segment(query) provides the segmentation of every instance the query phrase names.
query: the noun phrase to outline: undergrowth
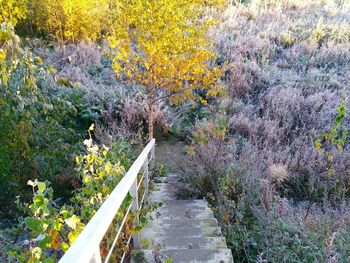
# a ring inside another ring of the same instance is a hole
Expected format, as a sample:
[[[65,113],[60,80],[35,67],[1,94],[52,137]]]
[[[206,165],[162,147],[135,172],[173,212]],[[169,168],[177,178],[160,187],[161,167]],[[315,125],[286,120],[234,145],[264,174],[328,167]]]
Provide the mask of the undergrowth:
[[[349,128],[349,91],[350,55],[348,47],[350,43],[350,7],[347,1],[252,1],[229,4],[219,28],[212,31],[222,60],[229,64],[225,79],[227,90],[227,98],[210,103],[207,115],[196,123],[192,131],[191,141],[185,161],[189,167],[185,172],[184,180],[190,184],[192,188],[185,188],[183,193],[197,197],[206,197],[212,205],[224,231],[236,262],[348,262],[350,245],[348,237],[349,229],[349,161],[350,153],[348,136]]]

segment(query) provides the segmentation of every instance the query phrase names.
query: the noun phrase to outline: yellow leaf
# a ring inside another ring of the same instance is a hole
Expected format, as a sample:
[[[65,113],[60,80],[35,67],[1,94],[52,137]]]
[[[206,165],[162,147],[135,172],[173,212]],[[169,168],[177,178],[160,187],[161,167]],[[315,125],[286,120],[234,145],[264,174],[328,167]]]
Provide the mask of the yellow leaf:
[[[59,233],[56,231],[51,231],[50,230],[49,235],[51,238],[51,247],[56,250],[59,248]]]

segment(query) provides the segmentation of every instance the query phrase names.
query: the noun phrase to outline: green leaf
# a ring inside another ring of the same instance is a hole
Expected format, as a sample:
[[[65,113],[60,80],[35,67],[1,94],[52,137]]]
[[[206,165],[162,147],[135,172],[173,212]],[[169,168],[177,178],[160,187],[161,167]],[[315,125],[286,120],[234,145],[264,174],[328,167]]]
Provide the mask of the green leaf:
[[[79,235],[79,232],[75,231],[73,231],[69,233],[68,236],[68,237],[70,244],[73,244]]]
[[[8,78],[4,73],[1,77],[2,79],[2,83],[3,85],[7,85]]]
[[[45,198],[41,195],[36,195],[33,199],[33,201],[36,207],[41,207],[45,202]]]
[[[40,57],[36,57],[35,59],[37,64],[41,65],[43,62],[41,58]]]
[[[137,226],[135,226],[132,230],[133,233],[139,233],[142,229],[143,228],[139,225]]]
[[[40,247],[36,247],[32,250],[31,254],[32,252],[32,257],[34,257],[36,259],[40,259],[42,252],[41,248]]]
[[[43,194],[46,188],[46,184],[43,182],[37,182],[38,189],[38,193],[41,194]]]
[[[77,226],[80,222],[80,219],[75,215],[72,216],[64,221],[66,222],[66,223],[70,228],[75,230]]]
[[[51,248],[51,239],[46,233],[45,236],[39,243],[39,247],[44,250],[44,249]]]
[[[62,227],[62,225],[64,222],[65,221],[61,218],[56,218],[58,219],[53,222],[53,226],[54,230],[60,231]]]
[[[141,216],[140,219],[140,223],[143,227],[146,223],[147,225],[147,218],[145,216]]]
[[[111,163],[108,162],[105,166],[105,170],[107,173],[111,173],[110,172],[112,168],[112,167]]]
[[[62,251],[65,252],[69,249],[69,245],[65,242],[62,242],[61,245]]]
[[[76,162],[78,165],[81,164],[82,160],[83,162],[83,157],[81,156],[77,156],[76,158]]]
[[[131,195],[129,193],[124,200],[124,203],[125,201],[126,205],[129,205],[132,201],[133,199]]]
[[[47,258],[45,261],[45,263],[55,263],[54,259],[52,258]]]
[[[63,217],[65,219],[67,219],[69,215],[69,213],[66,208],[67,207],[62,207],[60,213]]]
[[[26,217],[24,221],[27,228],[34,231],[40,231],[42,230],[43,224],[39,219],[31,217]]]
[[[89,183],[91,181],[91,177],[89,176],[85,176],[83,180],[84,183]]]

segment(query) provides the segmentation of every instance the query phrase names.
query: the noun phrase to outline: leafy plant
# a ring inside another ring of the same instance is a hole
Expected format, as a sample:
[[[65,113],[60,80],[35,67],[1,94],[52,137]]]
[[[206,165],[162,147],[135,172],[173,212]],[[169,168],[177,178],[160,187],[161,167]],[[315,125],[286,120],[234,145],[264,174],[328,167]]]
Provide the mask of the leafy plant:
[[[326,164],[326,176],[322,178],[322,184],[326,185],[324,190],[326,195],[331,202],[339,203],[339,202],[343,201],[346,196],[349,196],[349,181],[347,173],[344,175],[342,171],[338,169],[335,160],[339,155],[346,155],[347,146],[348,142],[348,131],[346,127],[347,111],[346,102],[342,101],[339,105],[336,110],[336,115],[333,126],[331,127],[329,132],[321,132],[321,139],[317,139],[315,142],[315,147],[318,152],[323,156]]]
[[[16,26],[19,21],[20,20],[25,18],[27,14],[27,0],[1,0],[0,3],[0,25],[4,22],[11,25]]]
[[[102,0],[96,0],[92,1],[86,0],[61,0],[57,1],[39,0],[32,0],[29,6],[29,13],[27,21],[36,26],[39,31],[54,35],[55,39],[62,44],[65,42],[76,43],[83,40],[95,40],[99,38],[105,26],[107,17],[105,14],[108,10],[108,1]]]
[[[84,141],[87,152],[85,155],[77,156],[76,160],[81,181],[81,187],[77,190],[69,202],[61,207],[53,198],[53,191],[48,182],[32,181],[28,181],[28,185],[32,186],[34,196],[30,205],[24,204],[18,201],[17,203],[20,209],[29,216],[19,219],[19,230],[29,236],[24,245],[15,243],[9,250],[8,256],[10,260],[15,259],[21,262],[56,262],[76,239],[81,231],[119,182],[125,172],[125,168],[113,158],[113,162],[108,159],[109,149],[104,146],[101,148],[94,144],[91,137],[92,125],[89,130],[90,138]],[[130,196],[125,201],[117,216],[116,225],[124,217],[123,213],[130,204],[131,200]],[[103,243],[110,244],[114,237],[107,236]],[[128,220],[129,225],[132,219],[132,214]],[[108,252],[104,248],[102,255]],[[126,239],[129,232],[126,232]],[[122,246],[123,242],[118,245]]]
[[[155,170],[154,168],[154,173],[156,177],[163,177],[167,175],[168,171],[168,167],[164,164],[160,163],[156,163]]]
[[[208,64],[217,57],[206,34],[214,21],[202,16],[207,6],[205,1],[178,1],[164,0],[155,2],[151,1],[138,0],[133,2],[123,1],[116,1],[112,7],[114,19],[112,26],[113,33],[109,39],[109,44],[112,51],[110,55],[113,60],[113,67],[118,76],[144,87],[147,95],[148,126],[149,139],[153,138],[154,110],[154,105],[157,101],[168,98],[174,103],[181,103],[187,100],[194,100],[196,96],[195,90],[201,90],[204,95],[197,98],[205,104],[205,96],[212,97],[217,95],[222,89],[218,82],[222,72],[219,68]]]

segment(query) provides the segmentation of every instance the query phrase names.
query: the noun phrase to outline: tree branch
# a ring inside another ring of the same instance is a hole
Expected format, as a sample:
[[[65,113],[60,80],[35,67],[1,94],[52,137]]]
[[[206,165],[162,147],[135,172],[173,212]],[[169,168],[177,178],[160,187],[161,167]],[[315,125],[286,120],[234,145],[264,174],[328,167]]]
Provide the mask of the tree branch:
[[[177,94],[182,93],[185,91],[183,90],[175,92],[174,92],[170,94],[167,94],[163,96],[157,98],[152,101],[151,104],[153,104],[158,101],[165,99]]]

